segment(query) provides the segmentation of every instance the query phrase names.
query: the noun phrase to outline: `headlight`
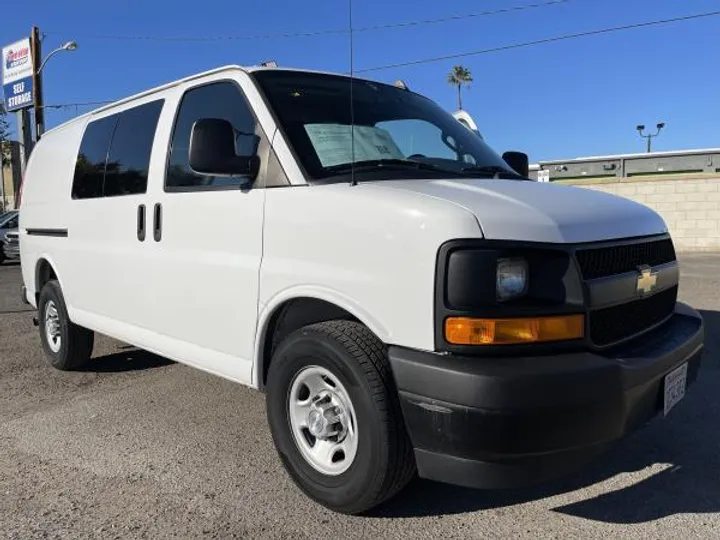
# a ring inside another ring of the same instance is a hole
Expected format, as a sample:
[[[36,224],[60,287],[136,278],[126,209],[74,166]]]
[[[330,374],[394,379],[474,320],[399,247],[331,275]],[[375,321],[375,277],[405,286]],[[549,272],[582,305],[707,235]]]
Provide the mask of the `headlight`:
[[[581,314],[586,311],[583,284],[570,250],[558,247],[511,242],[460,239],[447,242],[438,250],[435,289],[435,345],[437,350],[465,354],[474,345],[488,345],[488,350],[513,344],[527,344],[557,341],[577,341],[583,339],[585,323]]]
[[[527,261],[523,258],[500,258],[497,260],[496,283],[496,296],[499,301],[505,301],[519,297],[525,294],[528,288],[528,268]]]

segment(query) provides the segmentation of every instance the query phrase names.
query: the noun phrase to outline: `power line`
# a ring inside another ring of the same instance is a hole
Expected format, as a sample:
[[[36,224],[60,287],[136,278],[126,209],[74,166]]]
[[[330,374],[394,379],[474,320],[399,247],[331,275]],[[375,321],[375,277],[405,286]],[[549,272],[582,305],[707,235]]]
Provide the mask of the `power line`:
[[[570,0],[553,0],[545,2],[523,5],[476,13],[443,17],[442,18],[383,24],[356,29],[354,29],[354,33],[371,31],[383,29],[399,28],[441,23],[466,19],[493,15],[538,8],[567,3]]]
[[[653,26],[710,17],[720,15],[720,11],[715,11],[698,14],[645,22],[607,28],[596,30],[558,36],[531,41],[501,46],[475,51],[459,53],[437,57],[397,63],[356,70],[357,73],[385,70],[422,64],[436,62],[503,51],[522,48],[566,40],[621,31],[625,30],[636,29]]]
[[[184,41],[197,42],[204,42],[238,40],[252,40],[309,37],[337,34],[348,34],[348,28],[335,28],[289,33],[261,34],[238,36],[157,36],[98,34],[78,35],[84,39],[135,40],[160,41],[180,42]],[[380,24],[352,29],[353,33],[374,31],[386,29],[403,28],[442,23],[501,14],[545,7],[567,3],[571,0],[550,0],[544,2],[473,13],[448,16],[440,18]],[[68,31],[47,31],[46,34],[64,34]]]
[[[81,102],[74,103],[56,104],[44,105],[43,108],[48,109],[59,109],[75,107],[88,106],[103,105],[112,103],[116,100],[105,100],[101,101],[97,101]]]
[[[480,50],[411,61],[355,70],[355,72],[369,72],[442,61],[452,59],[504,51],[572,39],[621,31],[641,28],[712,17],[720,15],[720,10],[716,11],[665,19],[632,24],[552,37],[543,39],[519,43],[501,46]],[[101,101],[95,101],[59,104],[44,105],[44,108],[57,109],[84,106],[103,105],[112,103],[116,100],[105,100]]]

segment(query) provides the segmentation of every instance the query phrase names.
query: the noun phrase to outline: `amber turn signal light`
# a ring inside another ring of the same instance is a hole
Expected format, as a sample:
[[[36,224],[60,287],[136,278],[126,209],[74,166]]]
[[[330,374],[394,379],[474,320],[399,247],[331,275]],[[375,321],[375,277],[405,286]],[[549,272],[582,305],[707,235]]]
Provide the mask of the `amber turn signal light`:
[[[445,336],[448,343],[456,345],[499,345],[544,342],[579,339],[584,336],[584,315],[565,315],[558,316],[523,318],[493,319],[481,319],[458,317],[448,318],[445,323]]]

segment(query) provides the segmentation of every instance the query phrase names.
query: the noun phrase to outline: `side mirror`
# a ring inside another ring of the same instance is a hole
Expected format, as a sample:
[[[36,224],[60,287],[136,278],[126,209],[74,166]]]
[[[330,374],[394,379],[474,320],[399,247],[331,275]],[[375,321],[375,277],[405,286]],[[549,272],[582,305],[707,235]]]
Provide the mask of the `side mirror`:
[[[503,160],[515,171],[523,177],[529,177],[529,159],[527,154],[521,152],[509,151],[502,155]]]
[[[189,149],[189,165],[193,171],[200,174],[216,176],[251,176],[254,180],[259,168],[259,158],[255,156],[237,156],[235,145],[235,131],[231,123],[224,119],[206,118],[195,122],[192,128]]]

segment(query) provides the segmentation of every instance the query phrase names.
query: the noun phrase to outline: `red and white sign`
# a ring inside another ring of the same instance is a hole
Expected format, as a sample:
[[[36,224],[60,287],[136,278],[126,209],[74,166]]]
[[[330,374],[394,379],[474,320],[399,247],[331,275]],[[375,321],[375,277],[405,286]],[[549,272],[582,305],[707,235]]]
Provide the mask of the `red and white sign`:
[[[10,83],[32,76],[33,72],[33,65],[29,37],[21,40],[2,48],[2,70],[3,74],[2,81],[3,86]]]

